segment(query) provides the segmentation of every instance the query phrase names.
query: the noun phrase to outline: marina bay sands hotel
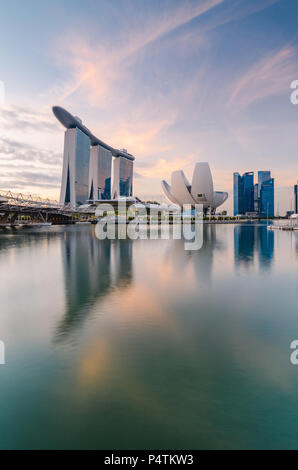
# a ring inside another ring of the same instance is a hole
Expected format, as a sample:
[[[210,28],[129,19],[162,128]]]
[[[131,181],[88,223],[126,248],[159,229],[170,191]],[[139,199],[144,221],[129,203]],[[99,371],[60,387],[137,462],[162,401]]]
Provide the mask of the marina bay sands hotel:
[[[120,150],[115,149],[105,143],[93,135],[88,128],[84,126],[79,118],[72,116],[68,111],[56,105],[53,109],[53,113],[66,129],[64,143],[64,148],[63,167],[60,203],[75,206],[103,200],[114,200],[120,197],[132,197],[133,171],[133,167],[134,157],[124,149]],[[112,180],[112,165],[113,167],[113,183]]]

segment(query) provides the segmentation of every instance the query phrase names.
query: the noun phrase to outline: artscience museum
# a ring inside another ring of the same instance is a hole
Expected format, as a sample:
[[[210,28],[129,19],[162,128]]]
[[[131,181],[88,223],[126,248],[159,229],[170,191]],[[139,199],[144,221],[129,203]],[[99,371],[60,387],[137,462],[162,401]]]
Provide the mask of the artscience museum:
[[[181,207],[185,204],[189,204],[192,206],[199,204],[203,204],[204,213],[215,213],[216,209],[226,201],[228,197],[228,193],[220,191],[214,191],[213,180],[210,168],[208,162],[198,162],[195,167],[192,180],[192,184],[189,183],[183,171],[181,170],[173,172],[171,176],[171,187],[164,179],[161,184],[164,192],[166,196],[171,202],[180,206]]]

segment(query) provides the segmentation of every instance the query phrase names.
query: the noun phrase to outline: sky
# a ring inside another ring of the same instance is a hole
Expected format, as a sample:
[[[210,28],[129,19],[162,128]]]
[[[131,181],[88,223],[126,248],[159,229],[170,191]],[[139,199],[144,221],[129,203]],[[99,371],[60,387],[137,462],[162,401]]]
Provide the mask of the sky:
[[[62,106],[81,119],[92,132],[113,147],[126,149],[135,156],[134,194],[142,199],[166,202],[160,184],[162,179],[170,180],[172,171],[182,169],[190,180],[196,162],[208,160],[213,176],[215,189],[229,191],[230,197],[222,208],[232,212],[233,172],[271,170],[276,183],[276,209],[283,213],[293,205],[293,187],[298,179],[297,152],[298,106],[291,103],[291,82],[298,79],[298,0],[108,0],[25,0],[0,0],[0,189],[34,193],[54,199],[59,198],[62,169],[64,130],[51,111],[53,105]]]

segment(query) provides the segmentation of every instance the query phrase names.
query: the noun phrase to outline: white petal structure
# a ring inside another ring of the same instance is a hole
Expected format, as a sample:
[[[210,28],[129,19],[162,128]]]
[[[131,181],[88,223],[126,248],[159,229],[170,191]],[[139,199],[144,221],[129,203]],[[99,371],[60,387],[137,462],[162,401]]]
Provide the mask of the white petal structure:
[[[168,199],[174,204],[179,205],[179,203],[175,198],[171,192],[171,189],[169,185],[166,181],[162,181],[162,187],[165,194]]]
[[[227,200],[228,196],[227,192],[214,191],[213,180],[209,165],[207,162],[200,162],[196,164],[191,185],[189,183],[182,170],[176,171],[173,172],[171,178],[171,187],[166,181],[162,181],[162,188],[167,198],[173,203],[182,207],[185,204],[190,204],[193,206],[196,204],[203,204],[204,209],[206,212],[209,208],[213,211]]]
[[[172,173],[171,180],[171,185],[172,191],[176,200],[180,202],[184,200],[183,204],[189,204],[193,205],[197,203],[196,202],[192,197],[190,189],[191,187],[182,170],[178,170],[180,171],[175,171]]]
[[[214,194],[213,206],[216,208],[223,204],[228,198],[228,193],[224,192],[215,191]]]
[[[200,203],[204,203],[210,201],[212,201],[214,192],[213,181],[210,168],[208,162],[201,162],[196,164],[195,169],[193,175],[191,191],[193,197],[196,201]]]

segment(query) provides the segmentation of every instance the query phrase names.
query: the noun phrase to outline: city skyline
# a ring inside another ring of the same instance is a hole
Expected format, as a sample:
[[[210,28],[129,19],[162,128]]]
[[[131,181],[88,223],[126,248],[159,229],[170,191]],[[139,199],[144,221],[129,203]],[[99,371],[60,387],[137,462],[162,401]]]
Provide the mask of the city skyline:
[[[279,214],[279,206],[277,209],[277,214],[275,212],[275,179],[271,177],[271,171],[267,170],[258,170],[258,181],[255,183],[254,176],[254,172],[246,172],[241,176],[238,172],[234,172],[233,179],[234,216],[250,214],[254,214],[262,217],[267,216],[272,217]]]
[[[298,8],[292,1],[265,0],[246,2],[229,0],[179,1],[151,2],[118,1],[114,2],[87,0],[83,6],[80,2],[54,1],[46,6],[30,0],[24,5],[18,2],[5,3],[0,20],[0,43],[2,62],[0,77],[5,86],[5,101],[0,108],[0,127],[1,189],[33,192],[58,199],[61,185],[63,139],[60,126],[51,115],[51,106],[58,104],[79,115],[102,138],[120,148],[125,147],[136,156],[134,194],[142,199],[163,199],[160,183],[163,178],[168,179],[173,171],[183,168],[188,179],[196,161],[209,161],[214,171],[215,185],[228,192],[230,197],[222,208],[232,213],[232,175],[236,168],[241,173],[259,168],[269,168],[275,176],[276,190],[281,215],[293,206],[293,187],[297,180],[295,135],[297,131],[298,107],[290,102],[291,82],[298,78],[298,45],[295,20]],[[65,23],[66,12],[70,21]]]

